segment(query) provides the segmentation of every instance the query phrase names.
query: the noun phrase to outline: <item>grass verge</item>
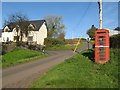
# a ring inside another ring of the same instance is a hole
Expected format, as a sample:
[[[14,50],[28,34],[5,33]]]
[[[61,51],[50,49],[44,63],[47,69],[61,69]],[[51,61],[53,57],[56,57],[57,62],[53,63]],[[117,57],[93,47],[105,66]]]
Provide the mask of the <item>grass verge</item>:
[[[72,58],[68,59],[63,63],[58,65],[52,69],[48,71],[46,75],[45,75],[41,78],[40,78],[35,82],[33,83],[32,88],[118,88],[118,61],[120,58],[118,60],[118,53],[120,53],[120,49],[111,49],[111,60],[103,65],[102,65],[95,63],[91,60],[90,59],[93,54],[93,50],[84,51],[79,54],[74,55]],[[88,53],[90,54],[87,58],[86,53],[88,54]]]
[[[45,57],[46,56],[48,55],[41,52],[36,51],[28,50],[17,48],[15,49],[14,50],[10,52],[5,54],[5,55],[2,56],[2,67],[4,68],[14,65],[21,63],[26,62],[33,60],[34,60]]]

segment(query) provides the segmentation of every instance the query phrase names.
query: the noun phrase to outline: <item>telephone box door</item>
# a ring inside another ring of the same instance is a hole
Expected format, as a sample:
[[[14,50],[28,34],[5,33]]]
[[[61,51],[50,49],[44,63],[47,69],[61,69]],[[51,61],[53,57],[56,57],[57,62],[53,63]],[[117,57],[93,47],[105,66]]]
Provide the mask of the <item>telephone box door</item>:
[[[103,64],[106,62],[108,62],[109,58],[109,31],[108,30],[100,29],[96,31],[95,34],[95,62],[97,62]]]

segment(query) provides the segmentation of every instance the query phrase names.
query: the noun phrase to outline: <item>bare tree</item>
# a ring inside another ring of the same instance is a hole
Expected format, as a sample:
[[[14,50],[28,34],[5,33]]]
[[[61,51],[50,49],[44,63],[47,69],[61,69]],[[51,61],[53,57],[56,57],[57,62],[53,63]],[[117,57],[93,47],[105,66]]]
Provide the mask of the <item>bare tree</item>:
[[[65,30],[64,32],[65,27],[63,23],[63,20],[61,16],[46,16],[45,19],[47,23],[48,29],[49,30],[48,33],[48,37],[53,38],[60,38],[61,36],[59,35],[64,34],[62,38],[65,36]]]
[[[27,16],[23,14],[18,12],[19,13],[16,13],[9,15],[7,20],[5,20],[4,25],[4,26],[8,25],[12,31],[14,27],[15,28],[16,28],[17,35],[17,39],[15,40],[19,41],[18,31],[19,33],[20,31],[20,41],[22,41],[22,38],[25,33],[25,36],[29,35],[28,34],[28,29],[29,31],[28,27],[29,23],[30,25],[29,20]]]

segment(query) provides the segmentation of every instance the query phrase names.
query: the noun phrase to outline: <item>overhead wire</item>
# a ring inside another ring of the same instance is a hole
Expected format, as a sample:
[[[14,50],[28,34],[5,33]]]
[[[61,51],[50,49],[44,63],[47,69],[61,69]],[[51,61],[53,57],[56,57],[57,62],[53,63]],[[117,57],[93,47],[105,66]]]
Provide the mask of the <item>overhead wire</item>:
[[[90,7],[91,3],[90,1],[89,4],[82,16],[82,18],[81,22],[82,22],[86,15]],[[82,37],[82,34],[81,37],[79,39],[73,52],[75,53],[80,42]],[[77,25],[81,23],[79,21],[79,23]]]
[[[83,14],[82,13],[81,19],[79,19],[78,23],[71,29],[74,31],[75,31],[79,28],[76,26],[81,26],[81,24],[83,21],[91,5],[91,3],[90,1],[86,9]],[[73,35],[73,33],[71,34]],[[72,36],[72,37],[73,37],[74,36]]]

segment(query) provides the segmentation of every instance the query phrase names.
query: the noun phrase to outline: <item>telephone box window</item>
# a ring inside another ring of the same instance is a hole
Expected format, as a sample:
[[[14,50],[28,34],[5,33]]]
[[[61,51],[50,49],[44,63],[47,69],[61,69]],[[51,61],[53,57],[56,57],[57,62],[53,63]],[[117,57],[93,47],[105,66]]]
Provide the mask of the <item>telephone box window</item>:
[[[100,45],[105,45],[105,36],[99,36],[99,40],[98,40]]]

